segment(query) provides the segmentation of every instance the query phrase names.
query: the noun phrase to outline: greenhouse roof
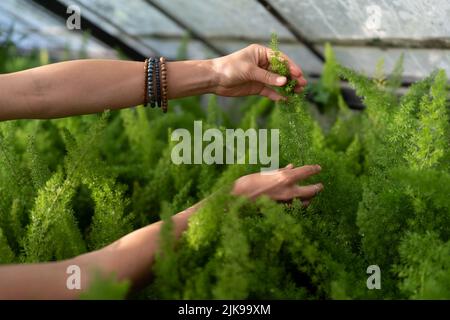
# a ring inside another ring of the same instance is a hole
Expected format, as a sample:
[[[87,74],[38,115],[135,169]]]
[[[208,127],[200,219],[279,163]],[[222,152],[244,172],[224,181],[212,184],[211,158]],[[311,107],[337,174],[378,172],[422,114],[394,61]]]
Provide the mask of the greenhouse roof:
[[[24,49],[37,47],[56,52],[66,49],[77,50],[84,48],[89,57],[115,57],[117,48],[132,58],[139,59],[154,54],[164,55],[170,58],[176,58],[183,39],[190,34],[187,50],[188,58],[212,57],[225,54],[255,42],[267,44],[273,31],[278,34],[282,49],[296,60],[308,74],[320,74],[322,66],[324,45],[327,41],[333,45],[338,59],[342,64],[372,74],[378,60],[383,57],[386,70],[391,70],[399,56],[404,52],[404,73],[406,78],[420,78],[437,68],[444,68],[450,75],[450,2],[445,0],[238,0],[74,0],[1,0],[0,5],[0,30],[14,29],[13,39]],[[81,11],[81,31],[66,28],[67,10],[68,5],[77,5]],[[91,36],[85,36],[88,29]]]

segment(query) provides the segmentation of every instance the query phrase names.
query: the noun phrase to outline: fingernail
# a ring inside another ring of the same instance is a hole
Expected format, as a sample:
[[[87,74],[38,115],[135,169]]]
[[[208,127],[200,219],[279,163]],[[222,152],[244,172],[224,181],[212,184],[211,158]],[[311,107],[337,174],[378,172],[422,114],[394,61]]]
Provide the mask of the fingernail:
[[[319,192],[323,190],[323,186],[320,182],[319,184],[316,184],[315,186],[317,190],[317,192]]]
[[[282,76],[278,77],[277,76],[276,82],[281,85],[285,83],[287,81],[286,77]]]
[[[294,67],[294,68],[291,73],[293,74],[291,75],[298,77],[302,75],[301,71],[296,68],[298,67]]]
[[[322,169],[320,165],[316,165],[317,170],[319,171],[323,170]]]

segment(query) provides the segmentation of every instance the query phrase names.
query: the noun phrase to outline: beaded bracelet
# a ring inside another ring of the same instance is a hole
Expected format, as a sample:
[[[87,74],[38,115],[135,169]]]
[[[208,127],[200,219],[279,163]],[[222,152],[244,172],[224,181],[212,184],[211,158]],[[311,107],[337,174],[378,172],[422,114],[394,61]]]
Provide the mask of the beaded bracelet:
[[[163,112],[166,113],[168,109],[168,95],[167,76],[167,72],[166,61],[164,57],[160,57],[160,60],[153,57],[145,60],[144,67],[145,75],[146,77],[144,93],[145,91],[144,104],[147,107],[149,103],[153,109],[157,105],[162,108]]]
[[[156,60],[155,72],[156,82],[156,99],[158,107],[162,107],[162,101],[161,88],[160,69],[160,65],[159,60]]]
[[[154,78],[153,74],[154,74],[156,58],[150,58],[150,65],[149,63],[147,78],[148,88],[147,92],[148,98],[150,102],[151,107],[153,108],[155,107],[155,103],[154,86]]]
[[[168,108],[168,95],[167,76],[166,61],[164,57],[160,57],[161,78],[162,82],[161,81],[162,89],[162,108],[164,113],[166,113]]]
[[[144,65],[144,73],[145,77],[144,82],[144,106],[147,106],[148,104],[148,83],[147,79],[148,69],[148,65],[149,59],[146,59]]]

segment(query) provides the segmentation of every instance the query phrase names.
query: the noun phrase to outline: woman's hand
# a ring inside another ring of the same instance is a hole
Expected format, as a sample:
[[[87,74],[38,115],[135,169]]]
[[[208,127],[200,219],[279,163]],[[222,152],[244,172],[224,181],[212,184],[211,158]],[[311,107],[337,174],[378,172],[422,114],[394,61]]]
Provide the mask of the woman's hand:
[[[323,189],[323,185],[320,183],[312,185],[302,186],[297,185],[298,182],[319,173],[322,168],[318,165],[308,165],[296,168],[290,163],[287,167],[276,170],[272,173],[264,173],[266,174],[257,173],[244,176],[236,180],[232,192],[233,194],[247,197],[253,200],[261,195],[265,195],[274,200],[281,201],[289,201],[295,198],[299,198],[302,202],[304,206],[307,206],[313,197]]]
[[[284,98],[269,86],[281,86],[285,85],[287,81],[286,77],[275,74],[269,71],[270,58],[273,54],[272,50],[261,45],[253,44],[245,48],[232,54],[212,60],[212,66],[214,71],[217,75],[216,87],[213,91],[215,94],[225,96],[236,96],[259,95],[264,96],[276,101]],[[282,58],[288,61],[291,77],[299,82],[295,90],[296,92],[300,92],[307,83],[303,76],[302,70],[288,57],[282,53]]]
[[[32,69],[0,76],[0,91],[5,93],[0,100],[0,120],[56,118],[68,116],[101,112],[107,109],[116,109],[138,105],[144,102],[146,77],[144,73],[144,62],[104,60],[77,60],[47,65]],[[211,93],[226,96],[236,96],[259,95],[275,100],[284,99],[270,86],[283,86],[287,79],[268,71],[270,58],[274,51],[255,44],[227,56],[206,60],[175,61],[167,63],[168,98],[172,99]],[[292,79],[299,81],[295,91],[299,92],[306,84],[301,69],[286,56],[281,56],[288,61]]]

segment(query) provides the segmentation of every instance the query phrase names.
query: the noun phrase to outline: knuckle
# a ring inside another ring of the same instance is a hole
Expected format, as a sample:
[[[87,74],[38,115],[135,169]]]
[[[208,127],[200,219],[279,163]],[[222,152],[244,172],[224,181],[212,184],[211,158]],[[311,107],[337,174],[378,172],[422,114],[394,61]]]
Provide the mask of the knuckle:
[[[323,189],[324,188],[322,183],[317,184],[315,186],[317,194],[318,193],[322,191]]]
[[[280,182],[284,183],[285,184],[289,183],[291,179],[291,178],[290,174],[286,171],[282,171],[284,172],[281,172],[280,177]]]
[[[251,76],[254,74],[252,65],[250,64],[246,64],[241,67],[241,70],[245,75],[250,77]]]
[[[286,194],[288,193],[284,194],[281,200],[284,201],[289,201],[293,199],[293,196],[290,194]]]
[[[307,186],[300,186],[298,189],[298,193],[300,196],[301,197],[305,197],[309,196],[311,189]]]
[[[256,53],[257,56],[260,57],[262,52],[263,52],[263,47],[261,45],[254,43],[252,44],[251,44],[246,48],[250,51],[254,53]]]
[[[264,74],[264,78],[265,82],[270,82],[272,77],[272,75],[269,71],[265,71]]]
[[[258,64],[265,61],[266,60],[266,56],[267,48],[259,44],[254,44],[256,43],[249,45],[250,50],[257,54],[254,55],[256,55]]]
[[[316,172],[317,170],[316,166],[312,165],[308,165],[303,168],[305,168],[305,172],[308,174],[312,174]]]

